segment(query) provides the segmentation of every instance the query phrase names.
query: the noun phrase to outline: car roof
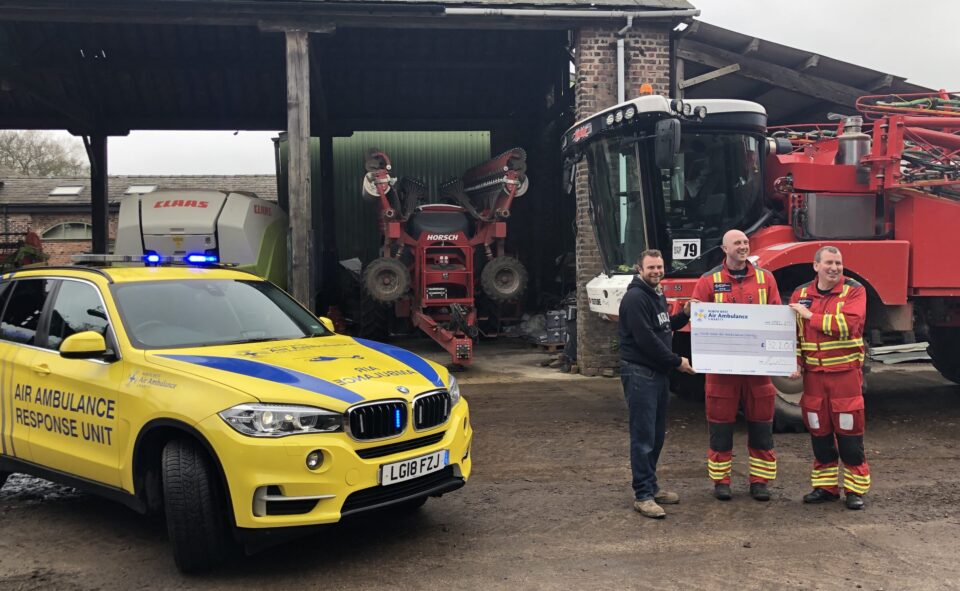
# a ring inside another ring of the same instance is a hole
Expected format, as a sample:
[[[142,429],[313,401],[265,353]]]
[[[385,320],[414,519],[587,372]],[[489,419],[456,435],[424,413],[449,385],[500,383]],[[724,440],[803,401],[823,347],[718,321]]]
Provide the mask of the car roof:
[[[201,267],[181,265],[170,266],[136,266],[96,267],[74,266],[52,267],[35,267],[22,269],[2,275],[4,280],[19,277],[41,277],[48,276],[89,278],[93,275],[102,277],[113,283],[127,283],[147,281],[216,279],[261,281],[261,278],[251,273],[220,267]]]

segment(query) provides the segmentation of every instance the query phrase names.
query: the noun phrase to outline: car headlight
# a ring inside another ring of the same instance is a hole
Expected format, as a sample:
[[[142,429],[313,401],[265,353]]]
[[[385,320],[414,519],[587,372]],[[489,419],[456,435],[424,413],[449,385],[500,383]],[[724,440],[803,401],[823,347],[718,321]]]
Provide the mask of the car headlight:
[[[456,405],[460,400],[461,396],[458,381],[452,376],[450,376],[450,382],[448,387],[448,391],[450,395],[451,399],[451,407]]]
[[[271,404],[242,404],[220,412],[219,416],[229,425],[242,434],[257,437],[279,437],[296,434],[330,432],[340,431],[343,426],[343,414],[318,408],[306,406]]]

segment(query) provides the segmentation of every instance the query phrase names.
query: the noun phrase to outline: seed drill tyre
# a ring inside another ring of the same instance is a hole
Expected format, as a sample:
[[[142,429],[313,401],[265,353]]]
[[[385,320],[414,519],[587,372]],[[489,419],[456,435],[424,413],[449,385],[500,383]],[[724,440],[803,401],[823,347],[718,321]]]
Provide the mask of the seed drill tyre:
[[[11,473],[5,472],[0,472],[0,489],[3,489],[2,488],[10,474]]]
[[[400,261],[394,258],[380,257],[369,264],[364,271],[363,286],[372,299],[383,304],[394,303],[409,291],[411,284],[410,274],[406,266]]]
[[[183,573],[200,573],[208,570],[220,563],[227,557],[230,547],[224,508],[224,499],[219,490],[212,463],[206,453],[194,442],[184,439],[179,439],[168,442],[162,452],[162,480],[167,527],[176,565]]]
[[[523,264],[517,258],[506,256],[500,256],[486,263],[481,273],[480,281],[483,292],[494,301],[503,302],[517,299],[524,293],[529,280],[528,273]]]

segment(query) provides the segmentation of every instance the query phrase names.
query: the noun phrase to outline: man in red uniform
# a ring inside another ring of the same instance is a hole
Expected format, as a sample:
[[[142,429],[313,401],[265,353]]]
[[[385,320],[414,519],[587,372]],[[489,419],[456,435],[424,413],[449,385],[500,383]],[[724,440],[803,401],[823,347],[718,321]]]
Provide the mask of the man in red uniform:
[[[707,374],[706,379],[706,414],[709,426],[708,474],[714,484],[714,496],[720,500],[729,500],[732,495],[730,487],[732,462],[733,432],[738,409],[742,403],[748,426],[749,479],[751,496],[758,501],[768,501],[770,497],[767,483],[776,477],[777,466],[772,433],[776,390],[768,376],[725,375]],[[747,260],[750,253],[749,238],[740,230],[730,230],[724,235],[721,247],[726,255],[723,264],[703,275],[696,285],[692,300],[706,302],[748,304],[782,304],[773,273],[755,266]]]
[[[864,403],[862,393],[862,368],[864,357],[863,332],[866,308],[865,288],[857,281],[844,277],[841,252],[835,246],[823,246],[816,252],[813,265],[817,275],[816,280],[795,289],[789,305],[798,314],[800,370],[803,374],[804,391],[801,400],[804,423],[810,433],[815,458],[811,475],[813,491],[802,498],[805,503],[820,503],[839,499],[839,478],[838,457],[845,464],[843,486],[847,508],[857,510],[864,507],[863,495],[870,489],[871,477],[864,451]]]

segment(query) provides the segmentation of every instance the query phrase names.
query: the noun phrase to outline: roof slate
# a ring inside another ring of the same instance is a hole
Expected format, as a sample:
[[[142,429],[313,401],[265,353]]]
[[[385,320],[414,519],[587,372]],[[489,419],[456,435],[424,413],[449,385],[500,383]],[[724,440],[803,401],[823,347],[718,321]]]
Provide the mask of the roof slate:
[[[272,201],[277,201],[277,184],[275,175],[191,176],[190,176],[110,176],[108,183],[108,199],[110,203],[118,203],[125,195],[125,191],[132,185],[158,185],[158,188],[171,189],[207,189],[255,192],[259,197]],[[9,176],[0,178],[0,208],[4,205],[16,205],[20,206],[33,205],[48,207],[59,205],[80,205],[89,204],[91,198],[90,179],[81,177],[60,177],[52,178],[36,177]],[[77,195],[52,196],[48,194],[56,187],[83,185],[83,190]]]

